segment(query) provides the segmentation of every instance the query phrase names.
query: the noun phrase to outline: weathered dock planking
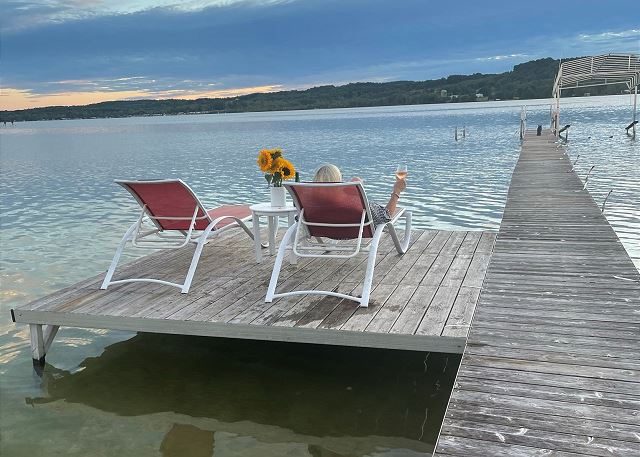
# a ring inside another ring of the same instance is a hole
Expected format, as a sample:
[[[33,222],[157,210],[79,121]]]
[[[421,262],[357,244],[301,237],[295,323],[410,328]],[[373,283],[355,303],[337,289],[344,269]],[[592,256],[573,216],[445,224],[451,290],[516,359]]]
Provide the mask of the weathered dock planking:
[[[56,326],[117,329],[134,331],[284,341],[337,345],[461,353],[463,348],[495,238],[495,232],[464,231],[414,231],[410,248],[404,256],[397,255],[390,237],[385,237],[379,248],[370,305],[359,309],[354,301],[318,296],[297,296],[278,299],[271,303],[264,302],[274,258],[256,265],[252,242],[244,234],[226,235],[213,239],[206,247],[189,294],[181,294],[177,289],[150,283],[134,283],[110,286],[107,291],[99,290],[102,274],[12,310],[16,322],[32,324],[32,334],[42,333],[35,343],[34,359],[41,360],[55,334]],[[366,257],[346,260],[326,259],[300,259],[298,266],[288,265],[282,271],[280,285],[288,290],[318,288],[346,293],[354,292],[364,277]],[[123,268],[119,275],[125,277],[135,271],[136,276],[175,280],[183,276],[192,255],[190,248],[146,256]]]
[[[457,379],[434,455],[475,457],[500,456],[640,456],[640,276],[609,224],[575,173],[565,152],[556,146],[548,133],[540,137],[527,133],[512,179],[503,219],[475,313]]]

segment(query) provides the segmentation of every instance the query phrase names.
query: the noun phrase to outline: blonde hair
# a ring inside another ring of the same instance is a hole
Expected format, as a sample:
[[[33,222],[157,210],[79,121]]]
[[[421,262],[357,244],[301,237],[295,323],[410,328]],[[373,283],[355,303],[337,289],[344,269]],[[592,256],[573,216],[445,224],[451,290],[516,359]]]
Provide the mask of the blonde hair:
[[[327,164],[320,167],[316,172],[313,179],[314,182],[342,182],[342,175],[338,167],[332,164]]]

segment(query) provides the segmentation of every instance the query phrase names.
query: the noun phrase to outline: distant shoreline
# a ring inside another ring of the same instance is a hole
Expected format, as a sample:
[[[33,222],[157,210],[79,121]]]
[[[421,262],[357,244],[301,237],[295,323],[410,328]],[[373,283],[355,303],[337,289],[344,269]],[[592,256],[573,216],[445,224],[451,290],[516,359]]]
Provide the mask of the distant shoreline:
[[[278,110],[252,111],[241,111],[229,113],[181,113],[169,114],[137,115],[113,117],[94,117],[67,119],[44,119],[36,121],[15,121],[16,123],[29,122],[64,121],[136,118],[159,117],[190,116],[198,116],[211,114],[222,115],[230,114],[273,113],[305,112],[316,111],[325,111],[339,109],[341,110],[375,108],[394,108],[404,106],[446,106],[450,109],[456,109],[463,110],[474,109],[475,105],[479,110],[485,105],[497,103],[531,107],[538,106],[546,106],[554,101],[550,96],[546,98],[537,98],[521,100],[489,100],[478,102],[440,103],[393,105],[361,106],[356,106],[344,108],[317,108]],[[572,103],[580,103],[589,104],[589,101],[605,98],[614,97],[625,97],[628,95],[616,94],[609,95],[599,95],[583,97],[572,96],[563,98],[566,101],[571,100]],[[7,121],[7,126],[11,125],[11,121]],[[4,126],[1,122],[0,128]]]
[[[71,118],[65,119],[47,119],[28,121],[15,121],[15,123],[69,120],[90,120],[113,119],[164,117],[207,115],[211,114],[220,115],[232,114],[267,113],[307,112],[316,111],[357,109],[376,108],[390,108],[408,106],[446,106],[452,109],[461,109],[459,110],[472,109],[475,104],[480,109],[482,105],[493,104],[513,104],[519,106],[525,105],[529,107],[549,105],[554,100],[551,97],[531,99],[518,100],[488,100],[476,102],[441,103],[419,104],[385,105],[332,108],[310,108],[255,111],[241,111],[225,113],[224,112],[216,113],[198,112],[163,114],[137,115],[102,117]],[[589,104],[590,100],[612,97],[622,97],[627,95],[617,94],[610,95],[584,96],[565,97],[564,100],[571,100],[572,103],[580,103]],[[0,128],[5,127],[4,122],[0,120]],[[6,126],[10,126],[12,121],[7,121]]]
[[[113,101],[77,106],[55,106],[20,110],[0,111],[0,123],[49,120],[96,119],[182,115],[285,111],[304,111],[322,109],[355,108],[444,104],[455,104],[473,102],[549,99],[559,60],[545,58],[516,65],[512,71],[496,74],[452,75],[446,78],[422,81],[400,81],[380,83],[364,82],[335,86],[331,85],[315,87],[304,90],[295,90],[264,93],[255,93],[232,98],[199,99],[129,100]],[[591,96],[620,94],[619,88],[601,86],[600,87],[575,89],[566,91],[565,97],[592,95]]]

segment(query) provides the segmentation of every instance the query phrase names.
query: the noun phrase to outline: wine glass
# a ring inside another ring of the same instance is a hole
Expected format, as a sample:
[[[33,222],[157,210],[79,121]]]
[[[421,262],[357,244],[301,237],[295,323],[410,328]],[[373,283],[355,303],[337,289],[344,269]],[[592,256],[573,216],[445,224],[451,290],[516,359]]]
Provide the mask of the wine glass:
[[[406,177],[408,173],[407,169],[407,165],[398,165],[396,170],[395,174],[398,179],[404,180]]]

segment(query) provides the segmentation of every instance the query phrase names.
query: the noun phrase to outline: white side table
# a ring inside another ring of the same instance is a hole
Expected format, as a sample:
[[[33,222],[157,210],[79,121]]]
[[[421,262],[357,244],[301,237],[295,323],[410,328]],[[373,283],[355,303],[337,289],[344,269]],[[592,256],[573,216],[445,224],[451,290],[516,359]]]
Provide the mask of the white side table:
[[[275,254],[275,240],[279,222],[279,216],[288,216],[288,225],[291,226],[295,221],[297,210],[293,204],[289,203],[282,207],[274,207],[269,203],[259,203],[251,206],[254,235],[256,262],[259,263],[262,261],[261,247],[262,249],[260,226],[260,216],[268,216],[269,248],[270,254]]]

